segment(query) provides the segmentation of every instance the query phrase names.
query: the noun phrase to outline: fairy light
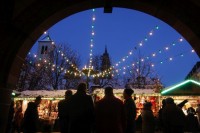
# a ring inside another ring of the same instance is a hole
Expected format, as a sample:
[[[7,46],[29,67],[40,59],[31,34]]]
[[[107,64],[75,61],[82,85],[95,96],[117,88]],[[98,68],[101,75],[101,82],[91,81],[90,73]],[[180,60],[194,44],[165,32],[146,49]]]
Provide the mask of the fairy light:
[[[67,63],[75,70],[80,73],[83,73],[75,66],[77,65],[75,65],[71,62],[69,60],[65,54],[63,54],[65,53],[59,50],[58,53],[60,53],[61,57],[66,60],[63,60],[67,62],[65,63]],[[67,71],[63,69],[65,68],[63,68],[59,66],[56,67],[57,66],[50,61],[45,59],[44,58],[43,61],[46,65],[50,65],[48,66],[52,67],[52,71],[56,70],[53,68],[57,67],[55,68],[58,69],[60,72],[60,70],[63,71]],[[38,57],[36,54],[33,54],[33,55],[35,58]],[[41,66],[41,64],[37,64],[37,66]],[[38,59],[41,61],[43,60],[40,58]],[[28,62],[31,64],[32,62],[33,61]],[[47,66],[43,66],[47,68],[49,67]],[[30,55],[32,54],[30,53],[29,53]]]
[[[156,62],[152,63],[154,62],[150,62],[150,65],[152,68],[155,67],[155,64],[160,64],[161,65],[165,62],[170,61],[171,63],[174,59],[174,58],[183,57],[184,57],[184,55],[188,53],[192,53],[194,52],[190,52],[193,50],[188,50],[190,51],[187,51],[180,53],[176,55],[172,58],[173,57],[168,57],[163,59],[163,60]],[[119,73],[121,71],[126,69],[123,68],[127,68],[132,67],[130,66],[135,67],[135,64],[136,63],[138,64],[140,62],[136,62],[135,63],[132,63],[131,66],[128,65],[126,66],[121,67],[124,69],[118,68],[120,69],[115,69],[115,72]],[[139,71],[139,69],[136,69],[136,71]],[[141,62],[142,60],[144,58],[141,58]],[[122,73],[124,74],[123,71]]]
[[[183,38],[180,38],[179,41],[182,42],[183,40]]]
[[[158,54],[162,54],[164,51],[167,51],[170,50],[170,46],[166,46],[163,48],[164,50],[162,51],[162,50],[158,50],[158,52],[155,51],[155,52],[152,52],[151,57],[154,57],[155,58],[155,56],[157,56]],[[174,41],[170,44],[171,46],[175,46],[176,43]],[[183,42],[183,39],[182,38],[177,40],[179,40],[179,43],[182,43]],[[146,59],[150,59],[150,57],[149,56],[146,56]],[[191,52],[195,52],[195,51],[191,51]],[[157,54],[157,53],[159,53]],[[181,41],[180,41],[181,40]]]
[[[95,13],[95,9],[92,9],[92,20],[91,33],[90,46],[89,61],[89,65],[88,78],[90,75],[91,69],[93,69],[92,63],[93,57],[93,51],[94,43],[95,29],[94,30],[95,26],[94,27],[96,19]]]
[[[93,59],[92,49],[94,45],[93,46],[95,33],[94,30],[94,23],[96,19],[94,13],[95,9],[91,10],[93,11],[92,22],[92,30],[91,34],[92,36],[90,40],[90,61],[89,68],[92,68],[92,57]],[[139,47],[135,46],[137,47],[133,47],[135,48],[129,52],[128,55],[122,58],[122,61],[125,62],[128,57],[129,59],[129,56],[133,54],[133,50],[137,50]],[[142,44],[147,41],[148,41],[148,37],[153,35],[153,31],[152,31],[148,34],[149,36],[144,38],[144,40],[139,43],[139,45],[140,47],[144,45]],[[105,76],[107,72],[108,73],[111,73],[112,69],[108,70],[110,71],[105,71],[101,73],[94,75],[97,76]],[[119,61],[119,62],[115,64],[115,66],[119,66],[120,63],[121,65],[121,61]],[[72,68],[74,65],[67,59],[66,62],[70,62],[69,64],[71,63],[72,65],[71,64]],[[183,38],[181,38],[180,37],[179,42],[183,42]],[[115,72],[119,72],[121,70],[123,69],[121,69],[116,70],[115,68]],[[170,45],[174,46],[177,44],[174,42]],[[152,54],[153,57],[157,56],[156,55],[156,52]],[[171,57],[169,58],[167,59],[171,61],[174,59]],[[182,53],[180,54],[178,55],[182,57],[183,57],[184,54]],[[169,47],[166,47],[163,49],[168,50],[169,50]],[[130,66],[125,66],[127,67],[123,67],[124,70]],[[158,53],[161,54],[162,52],[160,49]],[[159,64],[163,64],[163,61],[160,61]],[[194,53],[196,51],[192,50],[190,52]],[[157,25],[155,29],[159,29],[159,28]],[[145,56],[145,59],[149,59],[148,55],[146,58]],[[150,65],[153,67],[156,65],[152,64]],[[35,59],[37,56],[38,55],[34,55]],[[136,65],[133,62],[132,66]],[[64,56],[64,54],[61,54],[61,56]],[[141,61],[144,61],[144,59],[141,59]],[[59,68],[62,70],[63,70],[63,68]],[[78,75],[76,72],[75,75]],[[66,69],[64,72],[66,73]],[[40,64],[37,65],[40,66]],[[115,67],[113,66],[112,66],[113,68]],[[75,69],[78,70],[78,68]],[[122,73],[125,74],[125,72]],[[59,53],[61,52],[60,50]],[[52,70],[54,70],[53,68]],[[81,75],[80,73],[79,75]]]
[[[134,46],[132,50],[129,51],[127,55],[121,58],[122,62],[124,58],[128,58],[127,59],[132,55],[133,55],[133,51],[138,49],[138,48],[143,46],[145,41],[146,43],[148,41],[148,37],[149,39],[152,35],[153,36],[154,31],[159,29],[159,27],[157,26],[154,28],[152,28],[154,29],[149,31],[151,32],[148,32],[147,36],[142,40],[135,46]],[[119,64],[123,63],[119,61],[117,63],[116,62],[114,66],[119,66]]]

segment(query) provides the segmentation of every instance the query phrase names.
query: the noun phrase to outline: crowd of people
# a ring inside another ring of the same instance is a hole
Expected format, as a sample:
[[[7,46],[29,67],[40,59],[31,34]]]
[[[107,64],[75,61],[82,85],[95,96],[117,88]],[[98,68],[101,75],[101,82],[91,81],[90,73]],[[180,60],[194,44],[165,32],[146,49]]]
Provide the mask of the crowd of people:
[[[141,113],[136,119],[137,114],[137,110],[133,95],[135,91],[129,88],[125,88],[123,93],[124,101],[121,100],[114,96],[113,89],[112,87],[106,87],[104,92],[105,96],[98,101],[94,101],[91,96],[86,94],[87,87],[86,83],[80,83],[77,87],[77,91],[74,95],[71,90],[67,90],[65,94],[65,99],[60,101],[58,105],[59,128],[61,133],[134,133],[139,129],[143,133],[153,133],[159,131],[165,133],[175,133],[194,132],[200,132],[199,127],[199,123],[198,118],[200,118],[200,103],[196,110],[190,106],[187,111],[187,115],[184,114],[182,109],[183,105],[188,101],[186,100],[181,103],[182,104],[177,105],[174,103],[174,99],[170,97],[167,98],[162,101],[162,107],[158,113],[158,117],[155,117],[151,108],[152,106],[151,102],[145,102]],[[37,108],[41,101],[41,97],[37,96],[35,102],[29,102],[28,106],[23,116],[22,112],[21,107],[16,111],[14,118],[14,124],[12,132],[13,133],[16,131],[19,133],[23,125],[23,133],[36,133],[39,117]]]

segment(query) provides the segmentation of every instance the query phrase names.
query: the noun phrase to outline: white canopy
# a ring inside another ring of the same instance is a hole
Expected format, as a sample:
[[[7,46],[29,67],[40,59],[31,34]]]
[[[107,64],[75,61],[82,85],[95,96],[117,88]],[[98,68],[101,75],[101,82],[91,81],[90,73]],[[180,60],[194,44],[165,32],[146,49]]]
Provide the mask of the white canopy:
[[[38,96],[40,96],[44,98],[64,98],[64,97],[66,90],[28,90],[20,92],[21,94],[16,98],[34,98]],[[139,95],[145,94],[150,95],[158,95],[158,93],[154,93],[156,92],[152,89],[132,89],[134,90],[134,94]],[[104,89],[102,88],[98,88],[94,90],[94,94],[104,94]],[[115,94],[122,94],[124,89],[115,89],[113,90]],[[71,89],[74,94],[77,91],[75,90]]]

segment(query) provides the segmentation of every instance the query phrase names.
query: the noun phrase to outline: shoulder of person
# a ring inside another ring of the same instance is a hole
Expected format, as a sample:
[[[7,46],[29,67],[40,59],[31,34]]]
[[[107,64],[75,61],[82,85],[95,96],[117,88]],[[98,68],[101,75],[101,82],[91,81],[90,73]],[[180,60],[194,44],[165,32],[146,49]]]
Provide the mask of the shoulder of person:
[[[116,97],[115,96],[115,100],[121,104],[123,104],[123,101]]]
[[[32,108],[32,107],[36,106],[34,102],[29,102],[28,104],[28,108]]]

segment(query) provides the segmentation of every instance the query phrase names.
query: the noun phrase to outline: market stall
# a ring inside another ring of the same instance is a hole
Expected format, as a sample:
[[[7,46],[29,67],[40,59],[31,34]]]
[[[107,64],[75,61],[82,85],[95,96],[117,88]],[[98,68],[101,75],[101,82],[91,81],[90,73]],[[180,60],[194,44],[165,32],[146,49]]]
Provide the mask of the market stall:
[[[160,93],[156,93],[154,89],[133,89],[134,91],[133,99],[135,99],[136,106],[137,110],[137,115],[139,115],[140,114],[143,107],[143,105],[147,100],[147,102],[151,102],[152,104],[152,109],[154,113],[155,117],[156,116],[158,111],[160,107]],[[99,89],[95,89],[93,93],[95,97],[94,96],[94,101],[97,101],[104,97],[104,89],[100,88]],[[124,89],[114,89],[114,94],[115,96],[123,101],[124,100],[123,97],[123,93]]]
[[[187,99],[188,101],[183,108],[183,111],[186,113],[187,108],[192,107],[195,109],[197,108],[197,104],[200,103],[200,82],[193,80],[185,80],[185,81],[178,83],[175,85],[165,88],[161,93],[161,100],[166,98],[168,97],[172,97],[174,100],[176,104],[178,104],[184,100]]]
[[[56,128],[55,126],[58,120],[58,102],[63,99],[65,94],[66,90],[56,90],[54,91],[42,90],[32,91],[29,90],[21,92],[21,94],[14,98],[15,103],[18,103],[22,105],[23,113],[26,109],[29,102],[34,101],[36,97],[40,95],[42,97],[42,101],[38,109],[40,121],[40,126],[41,131],[47,131],[47,129],[49,129],[55,131],[59,131],[57,126]],[[147,101],[152,103],[152,109],[154,113],[154,115],[157,115],[157,113],[160,107],[160,94],[155,92],[153,89],[133,89],[134,93],[133,97],[135,100],[136,105],[137,109],[137,115],[139,115],[140,114],[143,107],[143,103]],[[95,89],[90,95],[93,97],[94,103],[99,100],[103,98],[104,94],[104,89],[102,88],[95,88]],[[123,93],[124,89],[114,89],[114,94],[115,96],[123,101]],[[77,92],[75,91],[77,90],[72,90],[73,93]]]
[[[35,97],[40,96],[42,97],[42,100],[38,108],[39,118],[40,121],[39,126],[40,131],[48,131],[48,130],[52,131],[54,127],[55,128],[57,129],[59,128],[54,126],[57,125],[57,126],[59,125],[55,123],[58,122],[58,102],[64,98],[66,90],[57,90],[53,91],[43,90],[38,90],[34,91],[26,90],[28,91],[23,91],[19,93],[21,94],[14,98],[15,107],[17,108],[17,106],[22,106],[23,113],[24,113],[27,107],[28,103],[34,101],[35,99]],[[77,92],[75,91],[77,90],[72,90],[73,93]]]

